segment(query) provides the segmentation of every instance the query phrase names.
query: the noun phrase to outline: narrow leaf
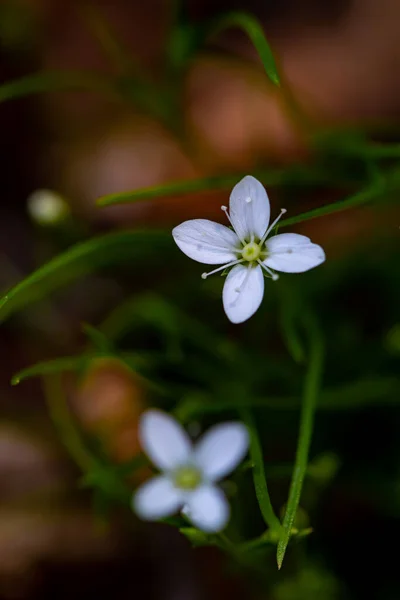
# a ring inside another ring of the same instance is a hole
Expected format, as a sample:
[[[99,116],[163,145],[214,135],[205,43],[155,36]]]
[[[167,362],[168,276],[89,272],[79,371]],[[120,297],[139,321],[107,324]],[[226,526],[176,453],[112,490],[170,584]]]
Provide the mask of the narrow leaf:
[[[157,198],[162,197],[166,197],[204,191],[226,189],[236,184],[245,174],[239,174],[233,175],[209,177],[198,179],[179,181],[123,192],[116,193],[101,197],[97,201],[99,206],[107,206],[115,204],[128,203]]]
[[[70,371],[74,372],[85,367],[84,366],[97,355],[93,354],[85,354],[87,355],[70,356],[43,362],[37,363],[20,371],[12,377],[11,384],[16,385],[22,381],[29,378]]]
[[[0,301],[0,321],[25,305],[41,299],[47,294],[67,284],[73,280],[97,269],[131,260],[137,257],[142,257],[144,251],[148,251],[149,258],[156,251],[160,257],[171,244],[171,238],[166,232],[154,231],[141,232],[135,231],[126,231],[109,234],[92,239],[76,245],[38,269],[9,291]]]
[[[238,181],[248,174],[248,172],[218,176],[214,176],[197,179],[170,182],[165,184],[110,194],[99,198],[96,203],[102,207],[111,205],[135,202],[159,198],[207,191],[228,190],[234,186]],[[251,172],[257,178],[266,186],[296,185],[309,185],[314,186],[333,182],[328,174],[307,166],[292,165],[281,169],[259,169]]]
[[[109,79],[97,73],[82,71],[53,71],[35,73],[0,85],[0,102],[2,102],[35,94],[50,92],[70,90],[81,91],[98,92],[112,96],[115,96],[116,92],[112,84]]]
[[[300,499],[304,479],[307,469],[308,458],[313,428],[317,399],[319,393],[321,381],[324,349],[321,335],[316,325],[310,321],[307,325],[310,347],[309,364],[305,379],[303,394],[303,401],[300,422],[299,436],[293,473],[285,515],[277,549],[277,559],[278,569],[281,568],[293,526]]]
[[[98,359],[107,359],[117,361],[122,363],[132,371],[139,375],[141,380],[154,388],[156,385],[141,374],[141,371],[148,366],[148,362],[143,354],[139,354],[128,352],[119,354],[108,352],[93,352],[74,356],[63,357],[47,361],[40,362],[30,366],[20,371],[13,376],[11,381],[12,385],[17,385],[26,379],[53,374],[59,374],[65,372],[77,372],[85,369],[91,361]]]
[[[232,27],[236,27],[242,29],[247,34],[257,51],[259,55],[266,73],[273,84],[279,86],[280,80],[274,57],[270,46],[266,38],[262,27],[259,21],[250,13],[240,11],[236,11],[222,16],[213,23],[210,29],[209,35],[215,35],[221,31]]]
[[[281,527],[280,522],[273,509],[269,494],[265,473],[263,456],[261,447],[256,428],[251,414],[246,408],[241,411],[243,419],[247,426],[250,434],[250,454],[253,465],[253,478],[256,495],[262,516],[267,526],[274,531],[279,531]]]
[[[296,216],[281,220],[278,227],[284,227],[291,226],[295,224],[331,214],[358,207],[377,200],[388,194],[392,194],[399,189],[400,183],[395,169],[386,180],[382,180],[373,184],[357,193],[351,195],[347,198],[306,212]]]

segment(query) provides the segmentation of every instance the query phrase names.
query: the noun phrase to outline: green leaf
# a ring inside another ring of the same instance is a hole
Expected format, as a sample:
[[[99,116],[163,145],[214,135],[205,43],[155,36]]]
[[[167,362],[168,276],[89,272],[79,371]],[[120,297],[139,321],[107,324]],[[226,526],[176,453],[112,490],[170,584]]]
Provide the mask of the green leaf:
[[[86,367],[86,366],[92,359],[96,358],[96,354],[86,354],[84,355],[63,357],[49,361],[45,361],[37,363],[20,371],[12,377],[11,382],[12,385],[18,385],[22,381],[29,378],[70,371],[75,372]]]
[[[171,182],[165,184],[110,194],[99,198],[96,203],[102,207],[111,205],[135,202],[165,197],[208,191],[224,190],[232,188],[238,181],[248,174],[248,172],[234,174]],[[309,185],[313,186],[332,182],[329,175],[309,166],[292,165],[286,168],[278,169],[258,169],[251,173],[267,186],[293,185],[298,186]]]
[[[256,429],[254,421],[249,410],[245,409],[241,410],[243,419],[246,424],[250,434],[250,454],[253,465],[253,478],[256,495],[262,516],[267,526],[273,531],[279,531],[281,527],[280,522],[273,509],[269,494],[265,473],[263,456],[261,446]]]
[[[45,71],[25,76],[21,78],[0,85],[0,102],[2,102],[40,93],[71,90],[95,92],[112,96],[116,96],[116,91],[111,81],[107,78],[97,73],[85,71]]]
[[[228,28],[235,27],[242,29],[248,36],[255,47],[259,55],[266,73],[273,84],[279,86],[280,80],[274,57],[270,46],[264,34],[263,28],[258,20],[250,13],[239,11],[234,11],[218,18],[213,22],[209,30],[209,35],[213,36]]]
[[[76,372],[85,370],[92,361],[99,359],[106,359],[118,361],[122,363],[139,376],[143,382],[153,388],[159,389],[157,385],[142,375],[141,371],[148,366],[148,361],[143,355],[130,352],[117,354],[110,351],[108,352],[96,352],[59,358],[52,360],[37,363],[22,370],[13,376],[11,381],[12,385],[16,385],[29,378],[65,372]]]
[[[305,379],[303,394],[303,401],[300,420],[300,427],[295,462],[287,505],[277,548],[277,559],[278,569],[281,568],[292,531],[300,499],[304,479],[307,469],[308,457],[312,434],[317,400],[320,389],[323,363],[324,349],[322,337],[318,328],[312,320],[308,319],[306,323],[310,347],[309,364]]]
[[[101,197],[97,201],[98,205],[102,207],[115,204],[128,203],[158,198],[211,190],[226,189],[236,184],[245,174],[239,174],[233,175],[209,177],[198,179],[179,181],[123,192],[116,193]]]
[[[96,349],[97,351],[105,353],[111,352],[112,354],[113,349],[111,341],[107,337],[104,333],[99,330],[91,325],[87,323],[82,323],[82,330],[85,334],[91,343]]]
[[[0,301],[0,322],[25,305],[41,299],[47,294],[67,284],[77,278],[101,268],[143,257],[143,251],[148,252],[148,258],[158,251],[160,259],[171,244],[171,236],[165,232],[155,231],[140,232],[136,231],[125,231],[110,234],[92,239],[76,245],[38,269],[9,291]]]
[[[280,221],[279,228],[291,226],[295,224],[331,214],[354,208],[371,202],[382,196],[385,191],[381,185],[374,185],[363,190],[344,199],[306,212]]]
[[[278,227],[284,227],[291,226],[295,224],[331,214],[358,207],[380,199],[386,196],[394,195],[399,190],[400,184],[400,171],[396,168],[389,172],[386,176],[381,178],[359,192],[355,193],[344,199],[306,212],[296,216],[281,220]]]

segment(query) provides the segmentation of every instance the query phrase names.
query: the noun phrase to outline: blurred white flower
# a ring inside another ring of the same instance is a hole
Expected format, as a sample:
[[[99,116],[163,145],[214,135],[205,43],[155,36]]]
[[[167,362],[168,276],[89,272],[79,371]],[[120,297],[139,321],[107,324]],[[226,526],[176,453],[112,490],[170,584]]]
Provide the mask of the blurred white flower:
[[[194,260],[206,264],[223,264],[223,266],[202,275],[204,279],[210,275],[232,267],[227,276],[223,290],[223,307],[231,322],[240,323],[251,317],[260,306],[264,291],[264,274],[275,280],[279,277],[274,271],[293,273],[304,272],[321,264],[325,259],[324,251],[319,245],[313,244],[307,236],[290,233],[280,234],[267,239],[267,237],[286,210],[282,209],[280,214],[269,226],[270,214],[270,205],[267,193],[261,183],[252,176],[246,176],[233,188],[230,198],[230,213],[225,205],[221,207],[233,228],[204,219],[189,220],[174,228],[172,234],[177,245],[185,254]]]
[[[149,410],[142,415],[139,426],[139,433],[142,446],[145,452],[155,465],[161,470],[162,474],[151,479],[140,487],[133,496],[133,507],[138,516],[146,520],[157,520],[180,511],[199,529],[206,532],[217,532],[224,528],[229,518],[230,510],[229,504],[223,492],[215,483],[233,470],[243,458],[247,451],[249,442],[247,429],[242,423],[232,422],[215,425],[194,445],[180,424],[169,415],[158,410]]]
[[[61,195],[54,191],[46,189],[38,189],[29,196],[27,200],[27,209],[33,221],[41,225],[53,225],[64,219],[69,212],[69,207]]]

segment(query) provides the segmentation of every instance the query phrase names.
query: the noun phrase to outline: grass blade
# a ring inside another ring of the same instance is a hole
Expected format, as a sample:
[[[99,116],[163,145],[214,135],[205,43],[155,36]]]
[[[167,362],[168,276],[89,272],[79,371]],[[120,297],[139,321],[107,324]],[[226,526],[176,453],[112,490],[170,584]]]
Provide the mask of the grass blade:
[[[312,434],[317,400],[321,382],[324,351],[322,337],[315,323],[310,321],[307,326],[310,343],[310,351],[309,364],[305,379],[303,394],[303,401],[300,420],[300,428],[295,462],[286,510],[277,549],[277,558],[278,570],[281,567],[289,541],[301,494],[303,483],[307,468],[308,457]]]
[[[263,456],[261,447],[254,421],[249,410],[243,408],[241,413],[250,433],[250,454],[253,465],[253,478],[256,495],[262,516],[267,526],[274,532],[280,532],[281,524],[273,509],[269,494],[265,473]]]
[[[41,299],[47,294],[67,284],[75,279],[100,268],[132,260],[134,258],[143,256],[143,251],[147,250],[149,259],[155,252],[161,258],[168,247],[172,247],[172,240],[171,235],[161,231],[123,231],[94,238],[76,245],[59,255],[27,277],[8,292],[0,301],[0,322],[17,310],[26,305]]]
[[[55,72],[50,71],[46,72],[41,72],[26,76],[0,85],[0,102],[2,102],[40,93],[72,90],[94,92],[115,96],[117,92],[109,78],[96,73],[83,71],[63,71]]]
[[[250,13],[239,11],[235,11],[222,16],[213,23],[207,35],[213,36],[221,31],[232,27],[236,27],[242,29],[247,34],[257,51],[259,55],[266,73],[271,82],[276,86],[280,86],[280,79],[272,50],[266,38],[262,27],[259,21]]]

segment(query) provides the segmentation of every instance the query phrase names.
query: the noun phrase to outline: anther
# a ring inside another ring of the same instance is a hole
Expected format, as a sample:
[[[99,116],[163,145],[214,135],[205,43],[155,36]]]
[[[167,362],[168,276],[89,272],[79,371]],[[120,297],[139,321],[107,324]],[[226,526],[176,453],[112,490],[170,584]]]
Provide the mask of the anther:
[[[201,277],[203,278],[201,279],[205,279],[210,275],[214,274],[223,270],[241,263],[245,260],[243,259],[240,259],[233,261],[215,269],[207,273],[207,272],[202,273]]]
[[[258,259],[257,261],[260,266],[268,273],[273,281],[275,281],[279,279],[279,275],[278,275],[275,273],[269,268],[260,260]]]
[[[284,208],[283,208],[278,216],[269,227],[260,241],[260,244],[264,243],[265,240],[270,232],[274,227],[278,221],[279,221],[283,214],[284,214],[288,211]]]

